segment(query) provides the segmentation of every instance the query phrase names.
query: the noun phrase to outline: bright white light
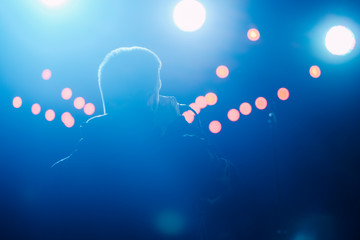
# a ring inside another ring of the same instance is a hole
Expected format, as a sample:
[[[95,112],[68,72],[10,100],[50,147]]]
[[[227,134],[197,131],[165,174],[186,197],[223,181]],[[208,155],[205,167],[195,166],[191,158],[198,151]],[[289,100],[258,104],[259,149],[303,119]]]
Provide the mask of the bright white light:
[[[52,8],[59,7],[67,3],[69,1],[67,0],[41,0],[41,2],[47,6]]]
[[[174,21],[178,28],[186,32],[193,32],[201,28],[204,23],[206,19],[206,11],[202,4],[200,2],[193,0],[183,0],[177,4],[174,11],[173,16]]]
[[[325,44],[328,51],[334,55],[344,55],[349,53],[354,49],[356,42],[353,32],[351,31],[347,28],[339,25],[340,26],[335,26],[330,29],[327,34],[325,40]]]

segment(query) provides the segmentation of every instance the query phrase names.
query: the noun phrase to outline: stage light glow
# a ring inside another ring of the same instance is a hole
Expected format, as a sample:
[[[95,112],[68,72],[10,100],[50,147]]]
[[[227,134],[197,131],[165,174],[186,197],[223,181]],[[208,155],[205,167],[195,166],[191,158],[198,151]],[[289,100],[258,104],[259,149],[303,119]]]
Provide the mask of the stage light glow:
[[[219,133],[221,131],[222,127],[221,123],[220,122],[215,120],[216,121],[212,121],[209,125],[209,128],[210,132],[214,133],[215,134]]]
[[[201,110],[199,106],[198,106],[194,103],[192,103],[188,106],[191,108],[198,114],[199,114]]]
[[[55,112],[51,109],[47,110],[45,113],[45,117],[47,121],[53,121],[55,118]]]
[[[216,69],[216,74],[218,77],[223,79],[228,77],[229,73],[229,69],[226,66],[222,65],[220,66]]]
[[[185,119],[189,124],[193,122],[195,118],[195,113],[190,110],[186,111],[181,115],[183,115]]]
[[[63,113],[61,117],[61,121],[63,122],[65,126],[69,128],[73,127],[75,123],[75,119],[73,117],[69,112],[64,112],[66,113]]]
[[[333,54],[334,55],[344,55],[349,53],[354,49],[356,42],[355,37],[352,31],[345,27],[340,25],[331,28],[327,33],[325,39],[325,45],[329,52]]]
[[[287,101],[289,97],[289,93],[288,89],[284,88],[281,88],[279,89],[277,94],[279,99],[285,101],[286,99]]]
[[[309,71],[309,72],[311,76],[311,77],[315,78],[319,78],[321,74],[321,71],[319,67],[315,65],[311,67]]]
[[[85,102],[84,98],[80,97],[77,97],[74,101],[74,107],[77,109],[81,109],[85,106]]]
[[[201,28],[205,22],[206,18],[206,11],[202,4],[200,2],[193,0],[183,0],[178,3],[175,8],[173,14],[173,19],[177,27],[183,31],[188,32],[193,32]]]
[[[45,69],[44,71],[43,69],[42,76],[43,80],[49,80],[51,78],[52,74],[51,70],[47,69]]]
[[[13,100],[13,107],[16,108],[20,108],[22,105],[22,99],[21,98],[17,96],[17,98],[16,96]]]
[[[196,98],[195,103],[200,109],[203,109],[207,107],[207,101],[205,97],[204,96],[200,96]]]
[[[31,108],[31,112],[35,115],[36,115],[40,114],[41,110],[41,106],[37,103],[33,104]]]
[[[47,6],[53,8],[59,7],[67,3],[69,1],[67,0],[41,0],[42,3]]]
[[[64,88],[61,93],[62,98],[65,100],[69,100],[72,96],[72,90],[69,88]]]
[[[218,100],[217,95],[215,93],[209,92],[211,93],[207,93],[205,96],[205,100],[206,99],[208,105],[212,106],[216,104]]]
[[[95,111],[95,107],[94,104],[90,103],[87,103],[84,107],[84,111],[86,115],[93,115]]]
[[[255,106],[260,110],[264,110],[267,106],[267,104],[268,104],[266,99],[264,97],[260,97],[258,98],[257,98],[255,102]]]
[[[250,29],[249,29],[247,33],[247,36],[250,41],[256,41],[260,38],[260,34],[258,30],[254,28]]]
[[[229,110],[227,115],[229,120],[233,122],[235,122],[239,120],[240,116],[240,112],[236,109],[233,109]]]
[[[244,115],[248,115],[252,112],[252,108],[250,104],[246,102],[245,102],[241,104],[240,107],[240,113]]]

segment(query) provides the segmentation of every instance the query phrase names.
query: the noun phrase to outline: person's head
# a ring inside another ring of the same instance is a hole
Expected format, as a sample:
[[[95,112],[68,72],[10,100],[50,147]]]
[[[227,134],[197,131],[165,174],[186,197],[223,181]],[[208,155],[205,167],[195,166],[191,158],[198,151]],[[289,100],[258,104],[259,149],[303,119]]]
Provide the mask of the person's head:
[[[122,47],[114,50],[107,54],[100,66],[98,72],[98,79],[99,87],[103,103],[104,114],[114,112],[124,107],[135,108],[144,108],[155,109],[159,101],[159,91],[161,87],[160,72],[161,66],[161,62],[158,56],[148,49],[140,47]]]

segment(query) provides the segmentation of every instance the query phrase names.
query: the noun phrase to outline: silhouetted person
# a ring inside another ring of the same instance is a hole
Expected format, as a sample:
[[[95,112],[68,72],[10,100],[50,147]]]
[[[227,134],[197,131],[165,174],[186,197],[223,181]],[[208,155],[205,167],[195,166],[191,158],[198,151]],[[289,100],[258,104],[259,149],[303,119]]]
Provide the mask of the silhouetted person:
[[[160,75],[161,62],[153,52],[144,48],[134,47],[116,49],[108,54],[100,65],[98,78],[103,104],[104,114],[90,119],[83,127],[83,137],[74,153],[53,166],[55,181],[50,183],[51,188],[48,200],[43,206],[49,213],[49,224],[41,237],[49,237],[55,239],[205,239],[204,216],[209,203],[220,196],[224,188],[225,162],[211,154],[203,140],[197,137],[184,134],[182,130],[188,125],[180,113],[180,106],[174,97],[159,96],[159,91],[161,86]]]

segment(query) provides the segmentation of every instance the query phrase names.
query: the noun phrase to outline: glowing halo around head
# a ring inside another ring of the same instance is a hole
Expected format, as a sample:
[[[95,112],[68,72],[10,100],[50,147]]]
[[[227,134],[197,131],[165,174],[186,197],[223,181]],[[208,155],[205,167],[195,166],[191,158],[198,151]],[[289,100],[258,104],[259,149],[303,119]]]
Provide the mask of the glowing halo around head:
[[[69,1],[67,0],[40,0],[43,4],[51,8],[52,8],[60,7],[64,5]]]
[[[206,11],[203,5],[199,2],[195,0],[183,0],[177,4],[174,10],[173,15],[173,19],[177,27],[183,31],[188,32],[193,32],[199,30],[203,25],[206,19]]]
[[[327,33],[325,39],[325,45],[327,49],[331,54],[336,55],[345,55],[349,53],[354,49],[356,42],[355,37],[352,31],[345,27],[340,25],[331,28]]]

